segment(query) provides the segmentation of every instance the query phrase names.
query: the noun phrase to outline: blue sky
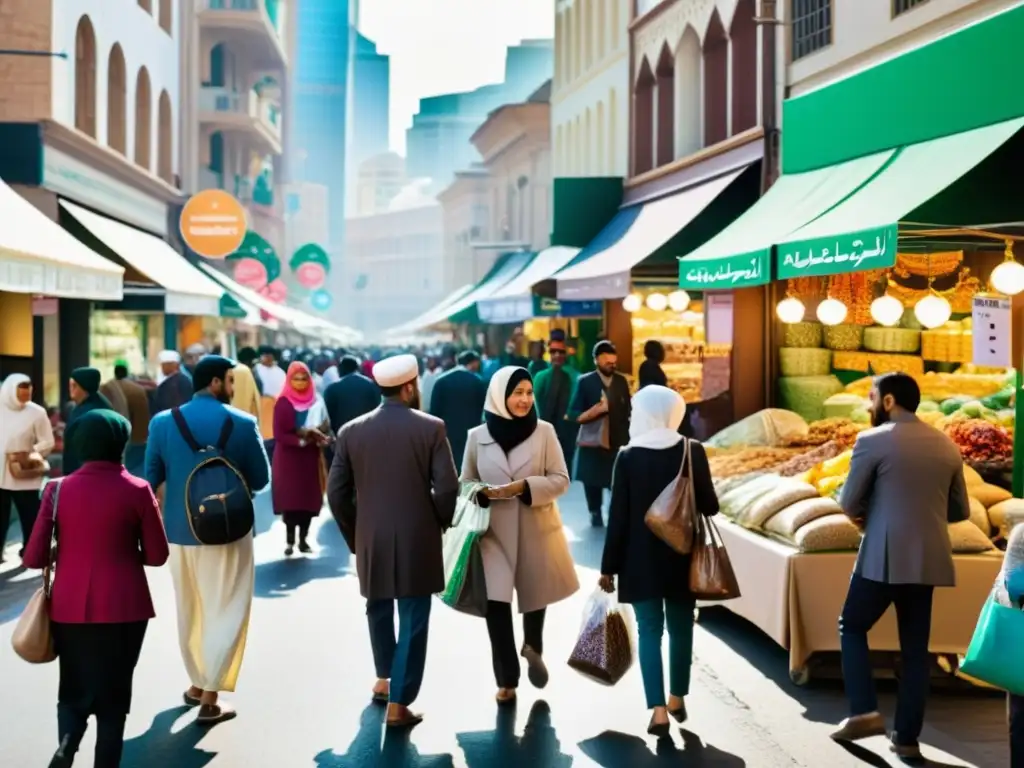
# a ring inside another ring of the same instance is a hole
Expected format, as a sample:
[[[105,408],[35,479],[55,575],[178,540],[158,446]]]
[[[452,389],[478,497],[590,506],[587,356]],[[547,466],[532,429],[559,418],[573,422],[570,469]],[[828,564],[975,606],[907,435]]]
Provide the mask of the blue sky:
[[[417,109],[420,97],[443,93],[469,90],[486,83],[499,82],[503,76],[505,48],[525,38],[551,38],[554,32],[554,0],[360,0],[360,30],[378,44],[378,50],[391,56],[391,115],[390,144],[394,151],[405,154],[405,131]]]

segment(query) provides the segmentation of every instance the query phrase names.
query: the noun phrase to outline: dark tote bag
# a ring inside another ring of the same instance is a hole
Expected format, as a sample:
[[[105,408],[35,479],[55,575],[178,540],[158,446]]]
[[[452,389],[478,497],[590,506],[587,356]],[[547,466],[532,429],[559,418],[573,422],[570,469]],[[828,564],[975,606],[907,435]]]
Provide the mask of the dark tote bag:
[[[483,561],[479,538],[472,543],[462,587],[454,606],[457,611],[478,617],[484,617],[487,612],[488,602],[486,581]]]

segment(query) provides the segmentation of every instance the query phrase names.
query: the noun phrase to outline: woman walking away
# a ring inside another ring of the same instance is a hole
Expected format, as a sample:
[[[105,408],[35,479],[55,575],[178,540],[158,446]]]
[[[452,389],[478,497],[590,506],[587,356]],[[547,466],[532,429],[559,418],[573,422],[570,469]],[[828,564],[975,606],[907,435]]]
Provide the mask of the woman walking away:
[[[289,366],[284,387],[274,409],[273,419],[275,447],[272,463],[272,495],[275,514],[282,515],[286,526],[287,535],[285,556],[293,555],[297,531],[299,552],[312,552],[307,539],[312,519],[318,515],[323,504],[326,473],[324,465],[322,448],[329,442],[326,410],[315,389],[310,371],[304,363],[296,361]]]
[[[240,364],[234,368],[234,386],[231,401],[232,406],[250,415],[259,420],[261,411],[259,388],[254,373],[248,365]]]
[[[1004,606],[1024,609],[1024,524],[1017,524],[1009,534],[1002,572],[997,583],[996,600]],[[1024,765],[1024,696],[1008,694],[1008,713],[1010,745],[1010,768],[1017,768]],[[1006,664],[1022,664],[1019,654],[1017,658],[1007,659]],[[1024,649],[1018,649],[1018,654],[1024,653]]]
[[[487,622],[499,705],[514,702],[521,672],[515,642],[512,615],[513,590],[523,617],[524,641],[520,655],[527,660],[530,683],[541,689],[548,683],[548,672],[543,661],[543,631],[546,607],[575,594],[579,586],[556,501],[569,487],[569,477],[554,426],[537,418],[531,377],[524,368],[508,366],[497,370],[489,383],[483,424],[468,433],[461,480],[486,483],[481,501],[491,509],[490,527],[480,541],[488,596]]]
[[[97,409],[79,417],[74,438],[82,466],[75,474],[49,484],[44,490],[41,510],[25,553],[25,565],[36,569],[48,565],[50,538],[56,521],[59,542],[50,608],[53,635],[59,663],[58,720],[59,747],[49,768],[70,768],[92,714],[98,719],[94,768],[118,768],[121,759],[125,722],[131,706],[133,678],[149,620],[155,615],[144,566],[162,566],[168,558],[168,546],[156,500],[148,482],[128,473],[121,461],[132,431],[129,422],[111,410]]]
[[[24,557],[25,543],[29,540],[39,508],[39,491],[43,483],[46,465],[44,459],[54,447],[55,441],[50,420],[45,409],[31,401],[33,391],[30,378],[22,374],[9,374],[0,387],[0,447],[4,448],[0,469],[0,563],[2,561],[12,506],[16,507],[22,531],[23,543],[19,556]]]
[[[669,734],[669,714],[680,723],[687,719],[684,698],[689,692],[692,659],[695,600],[688,588],[690,555],[680,555],[648,529],[644,515],[664,489],[675,480],[683,464],[687,443],[678,431],[687,407],[681,396],[664,386],[648,385],[633,397],[629,444],[619,452],[614,471],[609,525],[602,561],[600,585],[607,593],[615,590],[615,576],[619,576],[618,595],[620,602],[633,604],[638,623],[639,659],[648,708],[654,710],[647,732],[660,737]],[[719,507],[707,458],[699,442],[689,441],[690,460],[683,472],[693,484],[697,512],[706,516],[717,514]],[[669,639],[669,698],[666,705],[662,656],[662,637],[667,623]]]

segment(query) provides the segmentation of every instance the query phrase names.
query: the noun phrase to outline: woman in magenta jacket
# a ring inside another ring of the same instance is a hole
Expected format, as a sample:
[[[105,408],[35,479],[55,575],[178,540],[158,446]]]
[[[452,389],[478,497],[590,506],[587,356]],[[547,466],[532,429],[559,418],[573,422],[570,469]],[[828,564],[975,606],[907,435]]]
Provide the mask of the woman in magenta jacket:
[[[44,488],[40,512],[25,552],[24,564],[32,569],[48,565],[51,534],[56,520],[58,547],[50,609],[54,640],[59,662],[58,725],[60,744],[49,768],[71,767],[91,714],[97,718],[96,768],[117,768],[120,763],[126,717],[130,708],[134,671],[139,658],[148,622],[155,614],[144,566],[162,566],[168,558],[168,546],[157,502],[148,482],[128,473],[121,461],[132,431],[129,422],[111,410],[98,409],[80,418],[74,438],[83,466],[73,474]]]

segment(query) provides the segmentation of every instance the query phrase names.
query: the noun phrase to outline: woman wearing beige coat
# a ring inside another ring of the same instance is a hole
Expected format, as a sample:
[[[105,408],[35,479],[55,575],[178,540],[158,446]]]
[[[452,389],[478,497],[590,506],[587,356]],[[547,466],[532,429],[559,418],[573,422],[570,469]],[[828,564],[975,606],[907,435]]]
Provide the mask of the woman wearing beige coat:
[[[533,382],[526,369],[510,366],[498,370],[491,379],[485,406],[485,424],[469,431],[462,469],[462,481],[479,481],[487,486],[480,501],[490,507],[490,527],[480,541],[488,595],[487,625],[498,692],[496,699],[501,704],[514,702],[521,674],[515,642],[512,615],[513,591],[523,617],[524,643],[520,654],[527,660],[529,681],[540,689],[548,683],[548,673],[542,657],[545,608],[574,594],[580,588],[556,500],[566,492],[570,482],[563,454],[553,425],[539,420],[534,405]]]

